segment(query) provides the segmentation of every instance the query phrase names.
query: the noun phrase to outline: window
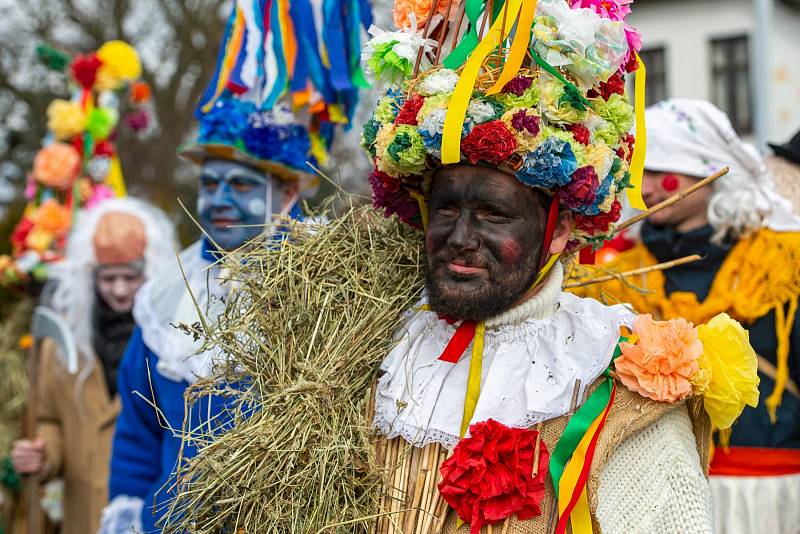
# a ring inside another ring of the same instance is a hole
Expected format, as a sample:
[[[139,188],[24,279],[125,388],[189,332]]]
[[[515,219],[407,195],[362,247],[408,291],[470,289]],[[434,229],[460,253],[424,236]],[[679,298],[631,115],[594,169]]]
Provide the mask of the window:
[[[752,129],[751,102],[751,95],[749,73],[749,54],[747,35],[728,38],[711,40],[712,90],[712,101],[728,115],[737,133],[742,134],[750,133]]]
[[[644,49],[639,52],[640,57],[644,63],[647,71],[647,83],[645,99],[647,107],[668,99],[667,90],[665,47]]]

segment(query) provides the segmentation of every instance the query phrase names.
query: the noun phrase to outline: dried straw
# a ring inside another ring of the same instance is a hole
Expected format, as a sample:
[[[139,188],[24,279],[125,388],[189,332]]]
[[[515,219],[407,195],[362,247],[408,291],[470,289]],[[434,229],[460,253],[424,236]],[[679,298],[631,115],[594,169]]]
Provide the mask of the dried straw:
[[[21,423],[28,390],[28,381],[26,371],[27,351],[19,347],[19,340],[29,329],[34,303],[33,298],[25,298],[8,309],[7,314],[0,323],[0,456],[8,451],[13,441],[19,437],[21,428]]]
[[[393,220],[385,219],[368,208],[353,208],[326,226],[293,225],[288,241],[252,250],[245,256],[232,253],[224,262],[240,292],[230,300],[217,330],[203,333],[208,341],[224,348],[231,362],[216,378],[199,381],[188,394],[191,399],[216,394],[231,395],[235,400],[232,431],[214,437],[207,428],[186,432],[185,441],[202,448],[196,457],[185,462],[175,483],[178,494],[165,525],[165,532],[269,532],[274,533],[367,532],[378,509],[384,473],[376,460],[365,415],[371,385],[402,314],[421,296],[422,280],[420,269],[421,243],[418,233]],[[389,456],[401,451],[378,451]]]

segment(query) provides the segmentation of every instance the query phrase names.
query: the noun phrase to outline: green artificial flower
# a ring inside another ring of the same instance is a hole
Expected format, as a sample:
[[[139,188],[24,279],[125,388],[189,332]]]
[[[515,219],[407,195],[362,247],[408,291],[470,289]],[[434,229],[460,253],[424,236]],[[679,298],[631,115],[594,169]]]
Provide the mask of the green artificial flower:
[[[542,139],[552,136],[557,138],[569,144],[575,156],[579,167],[585,166],[587,161],[585,151],[585,146],[575,140],[573,134],[570,132],[557,127],[552,127],[548,126],[544,128],[545,135]]]
[[[600,117],[613,126],[617,139],[612,142],[606,142],[610,146],[615,146],[619,144],[619,139],[629,132],[633,126],[634,122],[634,112],[632,107],[626,96],[614,93],[606,101],[601,98],[591,100],[592,108],[597,112]]]
[[[96,141],[105,139],[110,135],[117,123],[118,117],[117,113],[109,108],[99,107],[93,109],[88,115],[86,121],[86,132]]]
[[[426,150],[423,139],[416,129],[416,128],[410,125],[400,125],[396,127],[394,139],[388,145],[386,152],[397,168],[405,174],[419,174],[425,169],[426,155]]]
[[[375,45],[373,54],[367,59],[367,66],[377,79],[383,79],[392,82],[396,82],[412,74],[413,66],[408,59],[400,56],[394,50],[395,45],[400,44],[396,39],[388,42]]]
[[[374,113],[372,118],[383,124],[389,123],[393,123],[396,117],[400,107],[400,105],[396,98],[392,94],[388,94],[379,99]]]
[[[362,148],[369,152],[369,153],[374,158],[376,154],[375,142],[378,130],[380,129],[380,123],[373,119],[366,121],[363,127],[361,141]]]
[[[584,109],[579,109],[573,106],[573,99],[569,97],[562,82],[551,76],[542,75],[540,78],[540,99],[542,106],[542,111],[544,116],[553,123],[562,124],[570,124],[584,122],[588,116],[588,111],[584,106]]]
[[[506,110],[514,108],[534,108],[538,105],[540,98],[540,92],[537,84],[533,83],[530,87],[523,92],[523,94],[518,96],[512,93],[501,93],[496,96],[498,102],[502,104]]]

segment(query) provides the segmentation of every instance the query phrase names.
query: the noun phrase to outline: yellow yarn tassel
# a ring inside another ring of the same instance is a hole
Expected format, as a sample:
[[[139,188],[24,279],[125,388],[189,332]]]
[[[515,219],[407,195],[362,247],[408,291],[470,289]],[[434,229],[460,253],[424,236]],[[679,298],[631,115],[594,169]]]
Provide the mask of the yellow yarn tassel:
[[[781,404],[789,373],[788,363],[790,344],[789,339],[792,331],[792,327],[796,313],[798,304],[797,299],[792,299],[789,303],[788,313],[785,313],[782,304],[776,305],[775,310],[776,332],[778,346],[777,351],[777,366],[775,386],[771,394],[765,401],[765,405],[768,411],[772,423],[775,424],[777,419],[777,409]]]

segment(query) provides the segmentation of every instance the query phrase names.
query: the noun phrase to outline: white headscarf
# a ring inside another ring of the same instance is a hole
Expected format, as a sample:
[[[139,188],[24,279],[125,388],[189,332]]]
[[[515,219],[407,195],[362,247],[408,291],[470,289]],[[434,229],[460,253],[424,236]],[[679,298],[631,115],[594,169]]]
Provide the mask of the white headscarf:
[[[726,166],[730,167],[730,173],[714,182],[714,192],[708,206],[708,220],[717,232],[715,238],[730,237],[735,239],[746,233],[765,227],[777,231],[800,231],[800,217],[793,213],[790,202],[778,193],[773,180],[756,149],[738,138],[726,114],[707,101],[688,99],[670,99],[646,109],[647,145],[645,169],[657,172],[672,172],[697,177],[705,177]]]
[[[90,209],[79,212],[74,226],[67,241],[65,259],[51,268],[50,281],[54,288],[49,305],[62,316],[74,334],[77,347],[83,359],[79,383],[86,378],[94,365],[95,355],[92,346],[92,312],[95,303],[94,270],[97,265],[93,240],[99,222],[106,213],[121,213],[135,216],[142,221],[147,239],[144,255],[144,278],[152,278],[159,268],[175,256],[175,247],[173,225],[162,211],[148,203],[131,197],[117,199],[109,199]]]

